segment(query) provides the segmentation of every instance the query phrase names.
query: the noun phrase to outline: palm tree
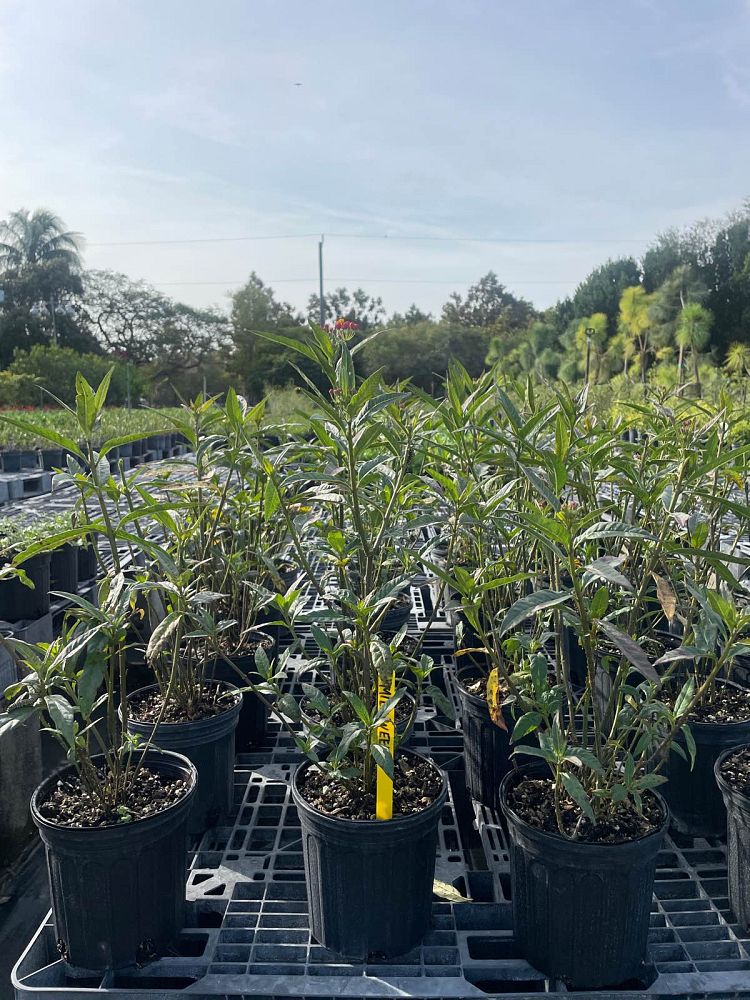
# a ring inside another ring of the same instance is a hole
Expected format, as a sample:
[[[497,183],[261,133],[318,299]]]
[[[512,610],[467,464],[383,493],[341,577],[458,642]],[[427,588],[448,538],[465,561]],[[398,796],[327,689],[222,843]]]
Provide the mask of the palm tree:
[[[55,261],[65,263],[72,272],[80,271],[82,242],[80,234],[68,231],[59,217],[48,209],[37,209],[31,214],[26,208],[11,212],[7,220],[0,222],[0,269],[19,272],[23,267]]]
[[[625,372],[627,372],[628,362],[633,353],[632,349],[637,348],[640,358],[640,373],[642,383],[646,383],[647,355],[654,350],[651,341],[652,324],[650,310],[654,296],[647,294],[643,286],[635,285],[624,289],[619,302],[618,330],[624,335],[624,356]]]
[[[750,344],[735,342],[729,346],[725,362],[725,366],[728,371],[740,379],[742,388],[742,401],[744,406],[746,400],[747,380],[750,375]]]
[[[698,397],[702,396],[699,369],[699,353],[708,345],[713,317],[710,311],[698,303],[687,303],[683,308],[679,317],[675,338],[680,352],[678,364],[680,383],[682,385],[682,375],[684,351],[689,349],[693,360],[694,376]]]

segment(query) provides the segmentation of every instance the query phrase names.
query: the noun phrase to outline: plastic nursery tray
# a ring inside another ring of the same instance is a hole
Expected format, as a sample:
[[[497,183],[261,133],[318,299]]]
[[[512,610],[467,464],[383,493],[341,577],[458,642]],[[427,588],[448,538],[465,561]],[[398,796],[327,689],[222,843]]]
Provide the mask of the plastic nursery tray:
[[[57,955],[53,924],[48,916],[15,967],[12,980],[19,1000],[90,997],[103,994],[112,1000],[158,1000],[181,990],[194,997],[333,998],[532,996],[539,994],[598,997],[750,997],[750,942],[734,923],[728,908],[724,842],[717,840],[668,840],[659,858],[649,940],[650,960],[642,980],[591,993],[569,994],[561,983],[550,982],[521,957],[513,938],[506,836],[502,822],[491,810],[471,804],[464,785],[461,734],[428,704],[417,721],[411,745],[431,755],[450,775],[450,792],[440,825],[436,878],[454,887],[467,901],[434,899],[432,929],[417,949],[393,960],[350,963],[325,950],[310,937],[298,817],[291,798],[289,780],[298,759],[292,740],[272,722],[265,747],[238,757],[235,775],[235,810],[232,823],[206,833],[192,856],[187,889],[189,918],[176,953],[149,964],[104,977],[82,978]],[[449,633],[443,626],[429,635],[428,650],[436,660],[446,693],[455,700],[454,672]],[[291,689],[301,682],[302,674],[290,682]]]

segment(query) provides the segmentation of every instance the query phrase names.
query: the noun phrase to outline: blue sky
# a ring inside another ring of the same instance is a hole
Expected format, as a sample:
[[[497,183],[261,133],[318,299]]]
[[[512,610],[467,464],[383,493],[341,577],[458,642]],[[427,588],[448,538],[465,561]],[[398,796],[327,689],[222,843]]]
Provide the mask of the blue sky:
[[[286,299],[301,307],[317,282],[317,233],[326,232],[326,274],[331,284],[361,284],[395,310],[415,302],[435,312],[453,288],[461,290],[491,267],[513,289],[544,307],[571,290],[593,265],[611,255],[640,253],[656,231],[729,210],[750,194],[750,0],[334,0],[0,0],[0,216],[17,207],[50,206],[87,238],[87,265],[119,269],[189,303],[226,305],[226,292],[254,269]],[[100,244],[281,235],[301,238],[109,246]],[[509,242],[455,242],[454,235]]]

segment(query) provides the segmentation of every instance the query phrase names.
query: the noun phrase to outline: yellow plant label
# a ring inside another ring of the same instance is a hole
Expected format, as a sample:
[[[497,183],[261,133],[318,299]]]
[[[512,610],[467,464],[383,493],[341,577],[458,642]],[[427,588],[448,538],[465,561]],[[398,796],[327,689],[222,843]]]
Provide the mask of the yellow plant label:
[[[378,766],[376,776],[376,820],[391,820],[393,815],[393,780]],[[378,743],[389,750],[392,757],[394,753],[395,733],[395,711],[392,709],[382,724],[378,727],[377,734]],[[382,680],[378,678],[377,700],[379,710],[395,693],[395,673],[391,677],[390,688],[383,684]]]

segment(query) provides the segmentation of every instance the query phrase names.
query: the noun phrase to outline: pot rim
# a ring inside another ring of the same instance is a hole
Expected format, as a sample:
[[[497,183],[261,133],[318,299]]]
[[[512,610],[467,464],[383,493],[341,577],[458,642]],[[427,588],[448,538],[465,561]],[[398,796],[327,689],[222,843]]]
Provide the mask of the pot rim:
[[[750,742],[726,748],[719,756],[714,764],[714,773],[715,779],[720,790],[723,794],[739,800],[750,810],[750,795],[742,791],[731,784],[724,777],[721,772],[721,766],[728,757],[742,750],[750,750]]]
[[[70,763],[64,765],[49,775],[37,786],[32,795],[30,809],[34,822],[38,827],[55,831],[69,831],[77,835],[101,835],[106,831],[122,830],[126,827],[135,828],[154,820],[161,820],[187,802],[195,793],[198,782],[198,773],[194,764],[184,755],[168,750],[161,750],[153,745],[142,750],[141,755],[148,767],[150,754],[154,756],[154,763],[162,761],[175,770],[181,770],[188,773],[190,780],[190,787],[184,796],[172,803],[166,808],[152,814],[126,823],[76,827],[51,821],[39,813],[40,797],[42,792],[67,773],[75,770],[75,765]],[[91,760],[95,763],[103,759],[103,755],[96,755]]]
[[[206,663],[212,663],[216,661],[239,659],[254,656],[255,650],[251,652],[241,652],[246,647],[244,647],[220,654],[211,660],[207,660]],[[275,640],[271,634],[265,631],[262,627],[252,628],[252,634],[256,636],[263,636],[260,644],[262,648],[273,647]]]
[[[208,716],[201,719],[177,721],[164,721],[157,723],[140,719],[134,715],[129,716],[129,720],[138,725],[161,730],[173,726],[199,725],[210,722],[233,711],[239,712],[242,705],[242,697],[237,686],[230,682],[210,679],[204,679],[204,683],[212,684],[224,687],[235,692],[237,696],[235,702],[222,711],[213,716]],[[147,691],[158,689],[159,685],[155,683],[139,688],[129,694],[127,700],[129,707],[134,697]]]
[[[438,766],[432,758],[407,748],[399,748],[396,752],[428,761],[437,771],[441,777],[442,783],[441,788],[435,800],[428,806],[418,812],[406,815],[394,816],[391,820],[363,819],[351,819],[344,817],[331,815],[318,809],[304,797],[298,787],[299,776],[315,764],[309,759],[304,760],[298,765],[293,774],[291,784],[293,800],[298,809],[303,809],[315,816],[339,826],[343,829],[345,824],[349,827],[367,831],[381,829],[394,823],[402,824],[406,822],[420,820],[434,812],[442,811],[448,791],[448,780],[446,772]]]
[[[506,818],[516,824],[524,833],[529,832],[536,837],[548,840],[551,845],[562,844],[567,848],[593,851],[602,855],[623,848],[630,848],[636,845],[641,845],[655,838],[661,839],[669,826],[670,814],[667,804],[658,791],[652,789],[648,790],[656,796],[663,813],[663,820],[660,827],[635,839],[606,844],[572,840],[564,837],[557,832],[546,831],[532,825],[522,818],[510,805],[507,800],[507,793],[514,782],[533,773],[535,769],[540,770],[539,765],[527,764],[513,769],[504,776],[500,783],[498,798],[500,807]]]
[[[729,731],[736,727],[744,726],[750,728],[750,714],[747,719],[728,722],[698,721],[692,721],[688,720],[685,724],[691,728],[700,727],[706,731],[711,730],[718,731],[723,729]],[[730,687],[736,688],[740,690],[745,690],[741,685],[729,679],[717,678],[717,683]],[[748,735],[750,736],[750,730]]]

